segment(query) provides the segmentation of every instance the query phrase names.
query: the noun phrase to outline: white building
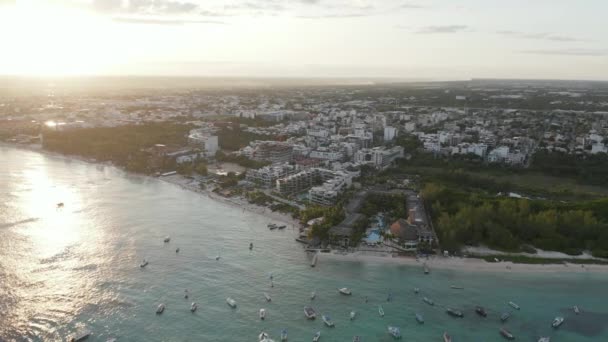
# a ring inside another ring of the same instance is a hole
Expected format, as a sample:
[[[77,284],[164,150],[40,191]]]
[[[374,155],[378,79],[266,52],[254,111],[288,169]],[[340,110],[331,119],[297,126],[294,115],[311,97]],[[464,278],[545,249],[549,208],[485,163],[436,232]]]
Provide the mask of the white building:
[[[332,178],[324,182],[323,185],[314,187],[309,190],[309,202],[325,206],[330,206],[336,203],[338,196],[352,184],[352,176],[343,172],[335,172],[335,177]]]
[[[199,129],[195,129],[190,131],[188,138],[189,143],[194,147],[201,149],[205,156],[210,157],[214,156],[218,150],[218,137],[209,133],[208,131]]]
[[[396,128],[391,126],[387,126],[385,127],[384,128],[384,140],[385,142],[392,141],[395,137],[397,133]]]
[[[403,153],[404,149],[400,146],[396,146],[390,149],[387,149],[383,147],[377,147],[370,149],[362,149],[356,152],[354,160],[356,163],[365,164],[370,164],[374,165],[377,169],[383,169],[389,166],[395,159],[403,157]]]

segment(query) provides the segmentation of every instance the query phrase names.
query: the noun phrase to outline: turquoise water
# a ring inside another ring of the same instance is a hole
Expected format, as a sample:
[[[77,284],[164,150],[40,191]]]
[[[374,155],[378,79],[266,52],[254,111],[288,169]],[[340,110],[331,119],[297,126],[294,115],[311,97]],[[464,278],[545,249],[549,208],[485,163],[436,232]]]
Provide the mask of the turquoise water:
[[[74,330],[85,328],[93,332],[90,341],[102,341],[115,337],[120,341],[256,341],[260,331],[267,331],[277,342],[281,329],[286,328],[291,341],[310,341],[317,330],[322,332],[322,341],[351,341],[353,335],[361,335],[364,341],[391,341],[386,329],[388,325],[400,326],[405,341],[441,341],[442,332],[448,331],[456,341],[500,341],[498,316],[509,309],[506,303],[511,300],[522,306],[505,325],[521,341],[536,341],[539,335],[551,335],[553,341],[608,341],[608,275],[597,273],[522,274],[484,273],[434,270],[426,277],[419,268],[365,261],[349,262],[320,258],[316,268],[311,268],[308,254],[294,241],[295,231],[270,231],[265,227],[269,220],[154,179],[130,175],[114,168],[47,156],[0,146],[0,341],[61,341]],[[303,305],[312,305],[319,315],[328,313],[336,323],[336,328],[325,328],[320,318],[309,322],[303,315]],[[445,314],[443,306],[450,306],[465,311],[464,319],[452,318]],[[559,330],[549,327],[555,315],[562,315],[567,319]],[[488,319],[478,318],[473,309],[479,304],[487,308]],[[353,296],[339,296],[336,288],[352,287]],[[230,309],[224,300],[229,296],[238,302],[237,310]],[[166,310],[161,316],[154,313],[158,303],[166,303]],[[436,307],[429,306],[420,301],[423,295],[436,301]],[[413,315],[422,313],[427,323],[418,326]],[[259,308],[267,308],[267,319],[260,322],[258,315]],[[576,317],[569,308],[577,304],[584,313]],[[199,310],[193,314],[188,310],[192,301],[199,303]],[[146,257],[151,263],[143,270],[137,265]],[[352,309],[359,313],[352,323],[348,315]],[[450,283],[464,286],[465,290],[451,290]],[[382,305],[386,314],[384,318],[378,315],[378,305]],[[265,302],[263,291],[271,295],[272,303]],[[162,240],[165,235],[171,235],[171,242],[165,245]],[[314,289],[318,297],[312,303],[309,297]],[[65,202],[64,209],[56,209],[57,202]],[[274,277],[274,287],[270,287],[269,273]],[[189,290],[190,299],[183,298],[185,288]],[[411,291],[415,287],[422,289],[418,296]],[[394,296],[391,302],[385,301],[389,292]],[[254,245],[252,252],[247,248],[251,241]]]

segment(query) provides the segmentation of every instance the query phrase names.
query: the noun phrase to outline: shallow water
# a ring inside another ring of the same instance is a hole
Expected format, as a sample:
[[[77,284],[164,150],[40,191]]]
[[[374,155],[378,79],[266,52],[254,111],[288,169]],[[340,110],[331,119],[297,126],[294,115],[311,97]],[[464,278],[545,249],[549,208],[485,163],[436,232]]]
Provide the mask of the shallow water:
[[[522,306],[505,325],[520,341],[536,341],[539,335],[552,335],[552,341],[608,341],[608,275],[602,273],[544,274],[484,273],[433,270],[430,275],[424,275],[419,267],[387,265],[373,261],[349,262],[320,258],[316,268],[310,268],[309,256],[294,239],[296,233],[289,228],[284,231],[268,231],[264,217],[237,209],[154,179],[127,174],[115,168],[84,163],[0,146],[0,341],[60,341],[75,330],[85,328],[93,332],[90,341],[104,341],[112,337],[122,341],[256,341],[260,331],[267,331],[277,342],[281,329],[287,328],[291,341],[310,341],[317,329],[322,332],[322,341],[351,341],[353,335],[361,335],[364,341],[390,341],[387,325],[400,326],[405,341],[440,341],[443,332],[448,331],[455,341],[500,341],[498,315],[510,309],[506,303],[511,300]],[[311,304],[320,314],[329,314],[336,323],[335,329],[324,327],[321,319],[307,321],[303,314],[303,306]],[[445,314],[445,305],[464,310],[465,317],[457,320]],[[556,315],[563,315],[567,320],[557,331],[549,326]],[[488,318],[478,318],[473,309],[479,304],[487,308]],[[352,288],[353,296],[341,296],[336,289],[345,286]],[[230,309],[224,301],[229,295],[237,301],[238,309]],[[154,313],[158,303],[166,303],[166,310],[161,316]],[[267,311],[267,319],[260,322],[257,312],[263,306]],[[424,295],[437,302],[432,308],[421,301]],[[425,325],[417,325],[414,314],[424,314]],[[193,314],[189,311],[191,301],[199,303],[199,310]],[[577,304],[583,312],[577,317],[570,308]],[[137,265],[146,257],[150,263],[144,270]],[[359,313],[352,323],[348,315],[352,309]],[[378,316],[378,305],[384,306],[385,318]],[[263,291],[272,295],[272,303],[265,302]],[[462,285],[465,290],[451,290],[450,284]],[[309,296],[314,289],[318,297],[311,303]],[[171,235],[171,243],[163,244],[164,235]],[[57,202],[65,202],[64,209],[56,209]],[[271,288],[269,276],[272,272],[275,286]],[[418,296],[411,291],[415,287],[422,289]],[[189,290],[189,299],[183,299],[185,289]],[[392,295],[392,302],[386,301],[389,291]],[[254,245],[252,252],[247,248],[251,241]]]

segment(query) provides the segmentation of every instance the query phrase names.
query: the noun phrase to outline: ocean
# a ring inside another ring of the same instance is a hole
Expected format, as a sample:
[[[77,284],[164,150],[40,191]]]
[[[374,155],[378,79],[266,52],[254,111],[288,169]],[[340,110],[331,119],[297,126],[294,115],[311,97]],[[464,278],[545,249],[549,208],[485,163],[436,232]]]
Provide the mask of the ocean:
[[[268,219],[156,179],[129,174],[113,167],[93,164],[7,147],[0,148],[0,341],[63,341],[75,331],[87,330],[92,333],[87,341],[106,341],[112,337],[120,341],[256,341],[262,330],[278,342],[281,329],[287,329],[290,341],[310,341],[316,331],[322,331],[321,341],[352,341],[353,335],[360,335],[363,341],[392,341],[386,330],[389,325],[400,327],[404,341],[441,341],[445,330],[457,341],[500,341],[500,313],[513,310],[512,317],[503,325],[521,341],[536,341],[539,336],[551,336],[551,341],[608,341],[608,274],[590,272],[564,273],[495,273],[454,270],[433,270],[426,276],[419,267],[365,260],[349,261],[320,258],[316,267],[310,268],[310,256],[293,238],[298,234],[290,227],[282,231],[267,230]],[[304,305],[311,305],[319,316],[314,322],[303,317]],[[462,310],[465,318],[452,318],[445,313],[446,306]],[[554,316],[565,316],[565,323],[558,329],[550,328]],[[335,323],[335,328],[324,327],[320,314],[330,315]],[[489,313],[487,318],[478,317],[474,311],[476,305],[483,305]],[[352,288],[353,296],[340,295],[336,289],[343,287]],[[226,303],[227,296],[236,299],[237,309],[231,309]],[[267,318],[262,322],[257,315],[260,308],[266,308]],[[164,313],[156,316],[155,311],[160,302],[166,305]],[[425,324],[416,323],[415,312],[424,315]],[[507,305],[510,300],[518,303],[522,310],[514,310]],[[421,301],[424,295],[435,301],[435,307]],[[189,311],[192,301],[200,306],[194,314]],[[571,308],[577,304],[583,312],[576,316]],[[143,269],[138,266],[145,257],[150,264]],[[349,321],[350,310],[358,312],[355,320]],[[383,318],[377,313],[380,304],[386,313]],[[272,297],[272,302],[265,302],[264,291]],[[463,286],[462,290],[449,289],[452,284]],[[310,300],[310,291],[317,291],[316,299]],[[166,235],[172,237],[169,243],[162,242]]]

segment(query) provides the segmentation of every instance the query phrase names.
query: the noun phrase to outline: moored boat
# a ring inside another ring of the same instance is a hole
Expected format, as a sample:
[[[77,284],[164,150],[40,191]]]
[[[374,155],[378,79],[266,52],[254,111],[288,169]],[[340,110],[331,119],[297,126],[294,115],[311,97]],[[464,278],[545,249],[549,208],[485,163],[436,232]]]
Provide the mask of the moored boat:
[[[237,304],[235,300],[230,297],[229,296],[226,300],[227,304],[232,308],[236,308]]]
[[[312,259],[311,264],[310,266],[313,267],[315,267],[317,262],[318,255],[319,254],[315,253]]]
[[[249,248],[249,250],[252,250],[253,248],[253,243],[250,243]]]
[[[271,298],[268,293],[264,293],[264,296],[267,302],[270,302],[271,300]]]
[[[268,224],[267,227],[271,230],[277,229],[279,227],[276,224],[272,223],[270,224]]]
[[[352,295],[352,291],[348,288],[345,287],[343,288],[338,289],[338,290],[341,294],[348,295]]]
[[[314,300],[316,296],[316,292],[314,291],[312,291],[310,297],[311,300]]]
[[[195,312],[197,310],[198,306],[195,302],[192,302],[190,310],[191,312]]]
[[[464,287],[453,285],[451,285],[450,288],[453,289],[464,289]]]
[[[426,264],[426,262],[423,267],[424,269],[424,274],[429,274],[430,272],[430,270]]]
[[[414,287],[414,293],[417,294],[419,293],[420,289],[416,287],[415,289]]]
[[[425,323],[424,322],[424,319],[422,315],[418,313],[415,314],[416,320],[417,322],[421,324]]]
[[[322,319],[326,326],[330,327],[334,327],[335,325],[331,319],[330,316],[326,315],[322,315]]]
[[[487,313],[484,308],[480,306],[476,306],[475,311],[477,314],[483,317],[486,317],[487,315]]]
[[[282,342],[287,341],[288,339],[287,330],[285,329],[284,328],[281,332],[281,333],[280,337]]]
[[[451,336],[446,333],[448,332],[444,332],[443,337],[444,342],[452,342],[452,340]]]
[[[319,331],[317,331],[317,332],[313,337],[312,341],[314,342],[318,342],[319,341],[321,336],[321,332]]]
[[[353,336],[353,340],[351,341],[356,342],[361,342],[361,337],[357,335],[355,336]]]
[[[429,305],[434,306],[434,301],[433,301],[430,299],[426,297],[425,298],[424,296],[423,301]]]
[[[166,236],[163,241],[165,243],[171,242],[169,241],[171,240],[170,236]]]
[[[509,331],[504,328],[500,328],[499,333],[500,331],[500,335],[504,337],[506,339],[510,340],[514,340],[515,338]]]
[[[305,306],[304,309],[305,316],[309,319],[314,319],[316,318],[316,314],[315,310],[311,307],[309,306]]]
[[[286,228],[286,225],[281,225],[276,227],[279,228],[277,229],[281,230]]]
[[[264,308],[261,308],[259,311],[259,318],[262,320],[264,320],[266,316],[266,312]]]
[[[180,249],[179,247],[175,249],[177,250],[174,252],[179,253]]]
[[[383,309],[382,306],[379,306],[378,309],[379,315],[382,317],[384,317],[385,314]]]
[[[165,305],[161,303],[162,304],[159,304],[156,310],[156,314],[161,314],[163,313],[165,309]]]
[[[76,333],[68,338],[68,342],[77,342],[82,341],[88,338],[91,334],[91,332],[87,330]]]
[[[540,337],[538,341],[539,342],[550,342],[550,337]]]
[[[512,301],[511,300],[508,304],[512,307],[517,310],[521,310],[520,309],[519,305],[518,305]]]
[[[262,342],[274,342],[269,336],[266,332],[261,332],[258,337],[259,341]]]
[[[388,333],[395,339],[400,339],[401,337],[401,333],[399,328],[397,327],[389,326],[388,329]]]
[[[511,314],[512,313],[506,312],[502,314],[500,318],[502,322],[504,322],[508,320],[510,318]]]
[[[446,311],[450,316],[461,318],[464,316],[462,312],[459,310],[451,308],[447,308]]]
[[[149,262],[144,258],[141,264],[140,263],[140,268],[143,268],[147,266]]]
[[[558,328],[564,321],[564,319],[565,318],[557,316],[559,317],[555,317],[555,318],[552,323],[552,327],[554,328]]]
[[[350,320],[354,320],[356,316],[356,312],[355,311],[351,311],[350,314]]]
[[[577,306],[573,306],[573,311],[576,312],[574,313],[578,315],[580,312],[579,307]]]

